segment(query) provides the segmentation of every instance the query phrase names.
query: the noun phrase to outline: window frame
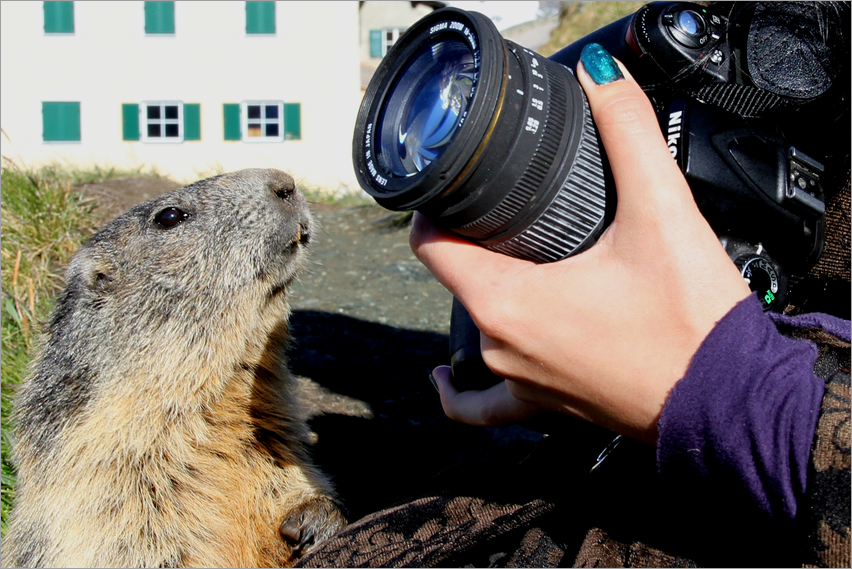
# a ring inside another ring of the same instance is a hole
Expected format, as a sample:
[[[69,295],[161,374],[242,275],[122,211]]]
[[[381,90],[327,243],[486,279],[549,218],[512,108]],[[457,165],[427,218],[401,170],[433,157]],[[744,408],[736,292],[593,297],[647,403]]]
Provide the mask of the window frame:
[[[404,27],[386,27],[370,30],[370,57],[383,59],[387,54],[391,47],[398,41],[400,36],[408,29]],[[378,44],[380,55],[374,55],[374,33],[378,33]],[[392,35],[389,42],[388,34]]]
[[[279,143],[285,141],[285,131],[284,102],[280,100],[249,100],[240,102],[240,118],[241,140],[245,142],[254,143],[270,142],[275,143]],[[270,136],[263,134],[260,136],[251,136],[249,126],[259,125],[263,132],[266,126],[273,123],[278,125],[278,135],[274,136]],[[249,106],[260,106],[262,116],[258,118],[249,118]],[[272,106],[276,106],[278,115],[276,119],[270,119],[264,116],[266,113],[266,108]]]
[[[392,46],[398,41],[400,36],[406,31],[406,28],[395,27],[393,28],[382,28],[382,57],[384,58]],[[388,43],[388,33],[390,33],[392,37],[390,43]]]
[[[139,102],[139,127],[140,141],[144,143],[161,144],[172,144],[184,142],[185,135],[184,116],[184,103],[181,101],[174,101],[150,100]],[[169,106],[173,106],[177,107],[178,117],[173,119],[165,117],[165,108]],[[177,125],[178,131],[178,136],[174,137],[165,136],[165,127],[169,125]],[[158,136],[151,136],[149,133],[149,125],[160,124],[162,135]],[[148,115],[148,111],[150,107],[160,107],[160,118],[149,119]]]

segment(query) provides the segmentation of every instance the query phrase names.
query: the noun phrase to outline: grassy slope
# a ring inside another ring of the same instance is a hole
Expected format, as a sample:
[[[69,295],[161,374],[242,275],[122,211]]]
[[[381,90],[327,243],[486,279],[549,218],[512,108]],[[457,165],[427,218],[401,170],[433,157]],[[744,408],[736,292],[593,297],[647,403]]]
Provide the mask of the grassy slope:
[[[2,190],[0,256],[2,271],[2,298],[0,302],[0,324],[2,330],[2,439],[0,450],[2,457],[2,533],[5,534],[7,518],[14,496],[14,470],[10,461],[11,422],[10,417],[15,390],[26,374],[30,354],[38,339],[38,334],[48,315],[54,298],[62,283],[62,270],[74,252],[94,231],[97,222],[92,203],[72,188],[79,184],[116,177],[137,175],[141,173],[100,169],[76,170],[51,167],[34,170],[22,168],[3,158],[0,186]]]

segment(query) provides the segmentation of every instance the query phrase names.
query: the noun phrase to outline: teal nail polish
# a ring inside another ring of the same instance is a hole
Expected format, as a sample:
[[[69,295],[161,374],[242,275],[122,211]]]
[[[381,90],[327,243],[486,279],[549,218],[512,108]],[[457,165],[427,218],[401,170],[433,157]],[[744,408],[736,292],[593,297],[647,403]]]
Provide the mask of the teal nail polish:
[[[589,43],[582,50],[580,58],[586,70],[592,79],[599,85],[604,85],[623,78],[624,77],[611,55],[600,45],[596,43]]]

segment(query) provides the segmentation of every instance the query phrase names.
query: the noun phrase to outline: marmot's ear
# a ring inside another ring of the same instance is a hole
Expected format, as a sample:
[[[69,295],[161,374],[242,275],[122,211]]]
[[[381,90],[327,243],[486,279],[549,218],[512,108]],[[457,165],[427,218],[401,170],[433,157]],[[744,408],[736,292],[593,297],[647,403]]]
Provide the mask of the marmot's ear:
[[[108,292],[112,290],[116,283],[117,271],[109,253],[99,246],[86,246],[76,253],[69,264],[66,274],[66,282],[70,283],[75,278],[80,280],[85,288],[97,294]]]

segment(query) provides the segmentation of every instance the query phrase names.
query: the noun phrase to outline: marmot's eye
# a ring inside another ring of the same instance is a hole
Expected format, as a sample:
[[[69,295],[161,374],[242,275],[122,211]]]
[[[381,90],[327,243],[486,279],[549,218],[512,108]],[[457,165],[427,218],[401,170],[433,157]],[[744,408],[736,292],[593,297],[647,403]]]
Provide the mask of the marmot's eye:
[[[189,217],[189,215],[183,211],[177,208],[169,207],[158,213],[155,219],[155,222],[162,227],[168,229],[176,226]]]

